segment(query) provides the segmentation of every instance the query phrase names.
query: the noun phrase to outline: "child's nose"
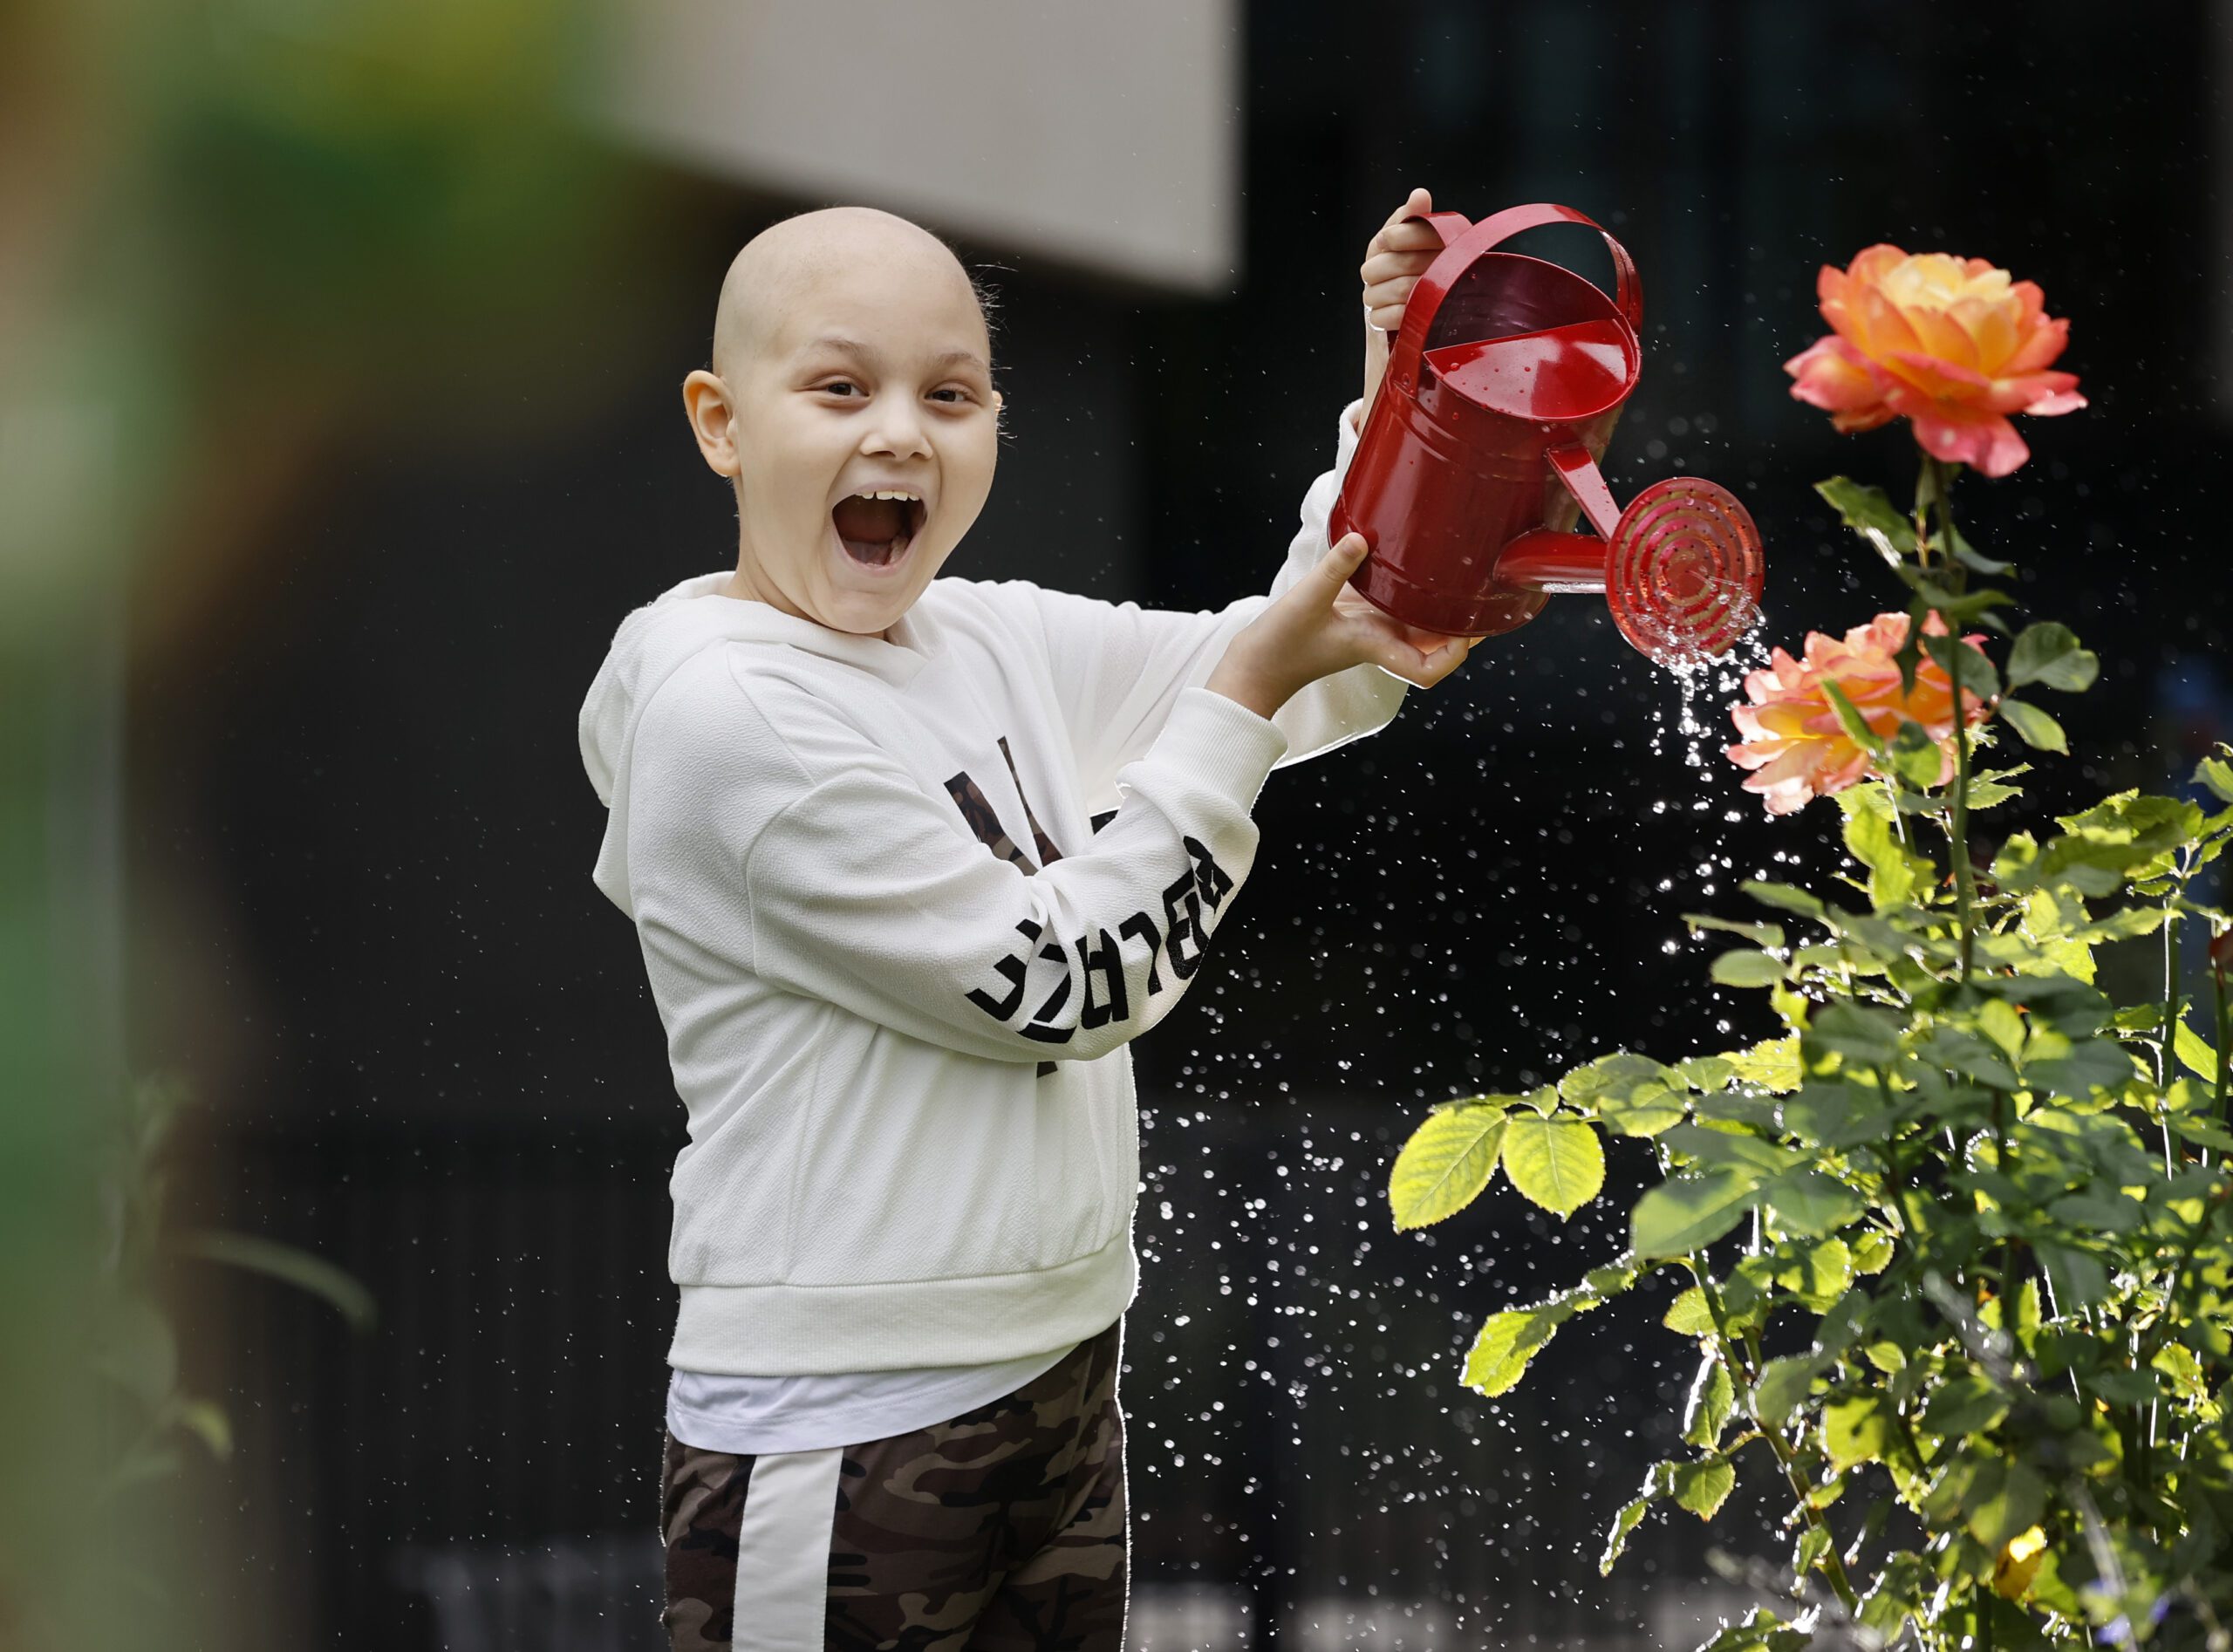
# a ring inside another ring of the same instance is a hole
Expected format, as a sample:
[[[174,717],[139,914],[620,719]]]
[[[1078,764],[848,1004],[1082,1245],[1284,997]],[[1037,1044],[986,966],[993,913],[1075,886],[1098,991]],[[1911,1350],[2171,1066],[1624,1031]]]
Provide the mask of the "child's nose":
[[[898,456],[927,456],[930,451],[925,422],[912,405],[896,399],[885,401],[878,409],[864,437],[862,451],[868,454]]]

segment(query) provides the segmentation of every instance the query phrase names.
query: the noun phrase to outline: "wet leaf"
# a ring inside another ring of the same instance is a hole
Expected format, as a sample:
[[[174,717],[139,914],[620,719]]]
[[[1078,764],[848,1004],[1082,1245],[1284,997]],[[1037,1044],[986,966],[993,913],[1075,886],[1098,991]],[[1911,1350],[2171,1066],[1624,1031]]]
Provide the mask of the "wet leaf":
[[[1539,1206],[1565,1219],[1596,1196],[1604,1181],[1605,1162],[1598,1132],[1588,1123],[1571,1118],[1514,1117],[1511,1120],[1503,1147],[1503,1165],[1516,1189]]]
[[[1645,1258],[1685,1255],[1726,1234],[1750,1212],[1757,1200],[1758,1172],[1724,1168],[1697,1175],[1682,1175],[1648,1191],[1632,1211],[1632,1250]]]
[[[1881,1460],[1892,1436],[1892,1423],[1883,1396],[1873,1391],[1831,1399],[1823,1408],[1822,1447],[1833,1468],[1841,1471],[1860,1463]]]
[[[2066,737],[2059,722],[2047,713],[2025,701],[2004,697],[1997,707],[1998,715],[2010,725],[2025,743],[2036,749],[2066,754],[2069,750]]]
[[[2066,692],[2082,692],[2092,686],[2100,673],[2098,656],[2081,646],[2069,628],[2053,621],[2031,625],[2016,638],[2009,656],[2005,677],[2011,688],[2033,682]]]
[[[1813,1383],[1827,1362],[1823,1355],[1810,1353],[1772,1359],[1763,1367],[1754,1389],[1754,1403],[1758,1422],[1765,1427],[1779,1427],[1806,1398]]]
[[[1406,1143],[1391,1171],[1389,1194],[1395,1226],[1403,1232],[1438,1222],[1470,1205],[1486,1186],[1496,1167],[1508,1124],[1503,1108],[1490,1105],[1463,1105],[1429,1116]]]
[[[1961,1370],[1948,1376],[1931,1394],[1920,1419],[1927,1431],[1943,1437],[1956,1439],[1984,1433],[2007,1414],[2011,1402],[2006,1393],[1977,1375]]]
[[[1779,983],[1784,979],[1786,966],[1765,952],[1738,950],[1717,954],[1710,966],[1710,976],[1717,984],[1738,987],[1763,987]]]
[[[1629,1538],[1645,1516],[1652,1502],[1673,1492],[1675,1464],[1663,1461],[1653,1465],[1647,1474],[1639,1494],[1619,1510],[1611,1526],[1598,1565],[1601,1575],[1608,1574],[1625,1548]]]
[[[2214,1084],[2218,1075],[2218,1055],[2188,1023],[2182,1021],[2174,1029],[2174,1051],[2181,1064],[2206,1082]]]
[[[1706,1450],[1717,1446],[1734,1405],[1734,1390],[1730,1374],[1717,1353],[1710,1352],[1704,1356],[1686,1401],[1682,1437],[1686,1443]]]
[[[1701,1338],[1714,1335],[1716,1329],[1705,1295],[1701,1287],[1692,1285],[1678,1294],[1663,1318],[1663,1324],[1667,1328],[1683,1335]]]
[[[1674,1471],[1673,1496],[1679,1506],[1705,1520],[1711,1520],[1728,1497],[1735,1484],[1735,1467],[1727,1458],[1717,1454],[1694,1461],[1676,1464]]]
[[[1859,1218],[1865,1207],[1860,1197],[1830,1175],[1814,1169],[1790,1170],[1763,1184],[1759,1193],[1787,1231],[1802,1235],[1820,1236]]]
[[[1600,1306],[1603,1299],[1594,1293],[1576,1290],[1527,1307],[1500,1311],[1487,1319],[1468,1353],[1461,1377],[1466,1386],[1493,1398],[1517,1385],[1528,1363],[1568,1318]]]
[[[1795,1034],[1789,1034],[1758,1043],[1743,1051],[1725,1054],[1720,1058],[1731,1065],[1738,1079],[1779,1095],[1797,1089],[1801,1080],[1799,1038]]]
[[[1815,491],[1839,513],[1841,521],[1888,561],[1897,562],[1915,546],[1915,528],[1881,488],[1838,475],[1815,484]]]
[[[1761,904],[1806,916],[1820,918],[1826,916],[1830,910],[1825,902],[1807,891],[1785,884],[1747,879],[1740,886],[1744,892]]]

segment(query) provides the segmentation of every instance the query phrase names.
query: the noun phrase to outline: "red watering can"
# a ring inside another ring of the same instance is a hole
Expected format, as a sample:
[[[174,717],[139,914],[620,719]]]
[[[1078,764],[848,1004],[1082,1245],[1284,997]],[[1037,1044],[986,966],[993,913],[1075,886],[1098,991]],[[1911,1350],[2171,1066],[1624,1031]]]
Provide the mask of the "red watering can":
[[[1548,203],[1514,207],[1473,224],[1455,212],[1429,215],[1444,247],[1414,287],[1330,522],[1333,535],[1362,532],[1372,550],[1350,583],[1369,601],[1404,623],[1444,635],[1499,635],[1531,620],[1555,592],[1601,593],[1622,635],[1656,662],[1674,666],[1725,652],[1757,619],[1765,569],[1758,531],[1741,502],[1717,483],[1686,476],[1656,481],[1621,510],[1596,466],[1640,372],[1641,291],[1633,262],[1619,242],[1577,210]],[[1491,249],[1520,231],[1563,221],[1600,230],[1617,276],[1615,297],[1555,263]],[[1572,532],[1579,513],[1595,532]]]

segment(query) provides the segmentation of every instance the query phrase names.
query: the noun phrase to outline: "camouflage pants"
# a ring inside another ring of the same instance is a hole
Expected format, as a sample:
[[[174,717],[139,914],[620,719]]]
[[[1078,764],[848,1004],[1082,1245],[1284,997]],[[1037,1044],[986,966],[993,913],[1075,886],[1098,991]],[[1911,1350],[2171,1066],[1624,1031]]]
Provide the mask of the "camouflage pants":
[[[1119,1327],[1113,1326],[1007,1396],[934,1427],[843,1449],[829,1531],[823,1648],[855,1652],[1120,1652],[1126,1595],[1126,1512],[1122,1419],[1116,1396]],[[756,1464],[782,1462],[690,1448],[667,1437],[662,1484],[662,1534],[666,1547],[666,1624],[673,1652],[707,1652],[732,1646],[734,1616],[742,1614],[753,1646],[753,1601],[738,1599],[739,1550]]]

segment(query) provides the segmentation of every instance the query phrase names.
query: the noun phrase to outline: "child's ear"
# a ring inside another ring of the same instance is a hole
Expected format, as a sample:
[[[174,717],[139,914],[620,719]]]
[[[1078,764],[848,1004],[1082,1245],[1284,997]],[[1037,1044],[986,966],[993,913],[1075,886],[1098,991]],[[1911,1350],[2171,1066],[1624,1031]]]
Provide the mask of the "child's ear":
[[[716,374],[703,369],[692,372],[686,379],[683,388],[686,410],[702,456],[716,474],[736,477],[740,466],[735,440],[734,401],[727,386]]]

